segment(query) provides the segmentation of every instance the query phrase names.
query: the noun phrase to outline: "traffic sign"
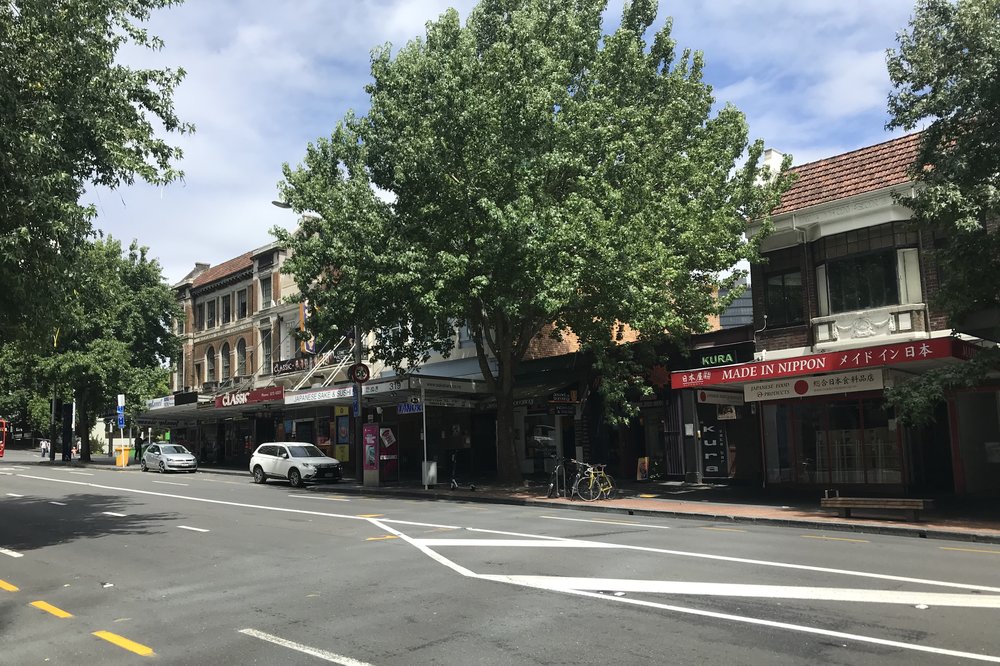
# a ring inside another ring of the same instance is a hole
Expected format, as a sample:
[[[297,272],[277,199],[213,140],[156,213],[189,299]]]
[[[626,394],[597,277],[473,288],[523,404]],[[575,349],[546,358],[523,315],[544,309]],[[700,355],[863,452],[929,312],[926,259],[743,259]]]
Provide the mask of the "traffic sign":
[[[123,414],[119,413],[117,417],[117,427],[120,429],[124,428],[124,425],[125,419]]]

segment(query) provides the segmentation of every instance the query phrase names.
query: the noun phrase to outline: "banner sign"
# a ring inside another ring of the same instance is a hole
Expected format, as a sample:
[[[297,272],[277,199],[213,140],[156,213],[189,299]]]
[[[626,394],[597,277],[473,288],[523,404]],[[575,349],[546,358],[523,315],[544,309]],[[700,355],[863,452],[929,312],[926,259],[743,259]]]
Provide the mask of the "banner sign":
[[[734,344],[711,347],[692,350],[689,357],[679,357],[670,361],[673,367],[698,369],[749,362],[753,361],[755,352],[755,343],[750,341]]]
[[[765,362],[758,362],[694,371],[680,371],[671,373],[671,387],[679,389],[730,383],[740,383],[853,369],[870,368],[919,361],[951,358],[968,359],[975,353],[975,347],[956,338],[947,337],[914,342],[870,347],[823,353]]]
[[[313,368],[313,357],[301,357],[279,361],[272,364],[272,375],[280,375],[304,371]]]
[[[884,388],[881,368],[872,370],[838,373],[798,379],[793,378],[751,383],[744,385],[744,398],[748,401],[757,401],[804,397],[819,395],[878,390]]]
[[[283,401],[284,397],[284,386],[277,386],[275,387],[266,387],[249,391],[233,392],[222,395],[215,398],[215,408],[238,406],[248,404]]]
[[[334,388],[299,392],[293,394],[289,394],[284,397],[284,405],[295,405],[337,399],[350,399],[353,395],[353,387]]]
[[[396,406],[397,415],[421,413],[423,412],[423,405],[419,403],[398,403]]]
[[[739,406],[744,404],[744,397],[739,393],[732,391],[700,390],[696,394],[697,402],[703,404],[709,404]]]
[[[147,409],[152,410],[173,407],[175,404],[173,395],[155,398],[147,401]]]

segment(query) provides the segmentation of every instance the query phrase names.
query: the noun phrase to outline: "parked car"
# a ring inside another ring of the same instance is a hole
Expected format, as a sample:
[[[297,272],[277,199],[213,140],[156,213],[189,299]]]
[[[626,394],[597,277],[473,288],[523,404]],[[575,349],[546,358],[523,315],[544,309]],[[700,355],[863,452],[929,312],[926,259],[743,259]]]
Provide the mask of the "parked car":
[[[326,455],[313,444],[290,442],[271,442],[261,444],[251,456],[249,467],[255,483],[262,484],[269,478],[287,479],[293,487],[300,487],[307,482],[328,481],[335,482],[340,480],[343,475],[342,464],[337,460]]]
[[[162,473],[170,471],[179,471],[196,472],[198,465],[196,457],[182,445],[163,442],[157,442],[145,447],[140,463],[141,469],[144,473],[150,469],[156,469]]]

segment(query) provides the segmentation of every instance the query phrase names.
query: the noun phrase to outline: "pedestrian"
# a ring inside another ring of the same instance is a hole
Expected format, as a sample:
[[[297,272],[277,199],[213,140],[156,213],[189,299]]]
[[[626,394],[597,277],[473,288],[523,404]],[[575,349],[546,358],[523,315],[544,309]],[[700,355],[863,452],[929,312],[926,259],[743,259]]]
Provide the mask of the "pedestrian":
[[[42,458],[47,457],[49,450],[49,444],[48,440],[43,439],[40,444],[41,454]]]

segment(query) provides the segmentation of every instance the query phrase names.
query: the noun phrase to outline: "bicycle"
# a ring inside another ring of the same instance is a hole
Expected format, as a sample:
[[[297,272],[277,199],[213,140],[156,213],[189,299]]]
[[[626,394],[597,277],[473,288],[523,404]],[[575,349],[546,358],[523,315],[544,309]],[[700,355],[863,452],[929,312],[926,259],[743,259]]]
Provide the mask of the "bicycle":
[[[550,482],[548,487],[547,498],[562,497],[572,497],[572,489],[567,482],[567,478],[575,474],[581,463],[571,458],[564,458],[562,463],[557,464],[554,468],[550,476]],[[573,471],[568,472],[568,469]]]
[[[594,501],[601,498],[611,499],[616,491],[613,478],[605,472],[605,464],[596,465],[587,463],[580,463],[583,467],[574,480],[573,493],[585,501]]]

